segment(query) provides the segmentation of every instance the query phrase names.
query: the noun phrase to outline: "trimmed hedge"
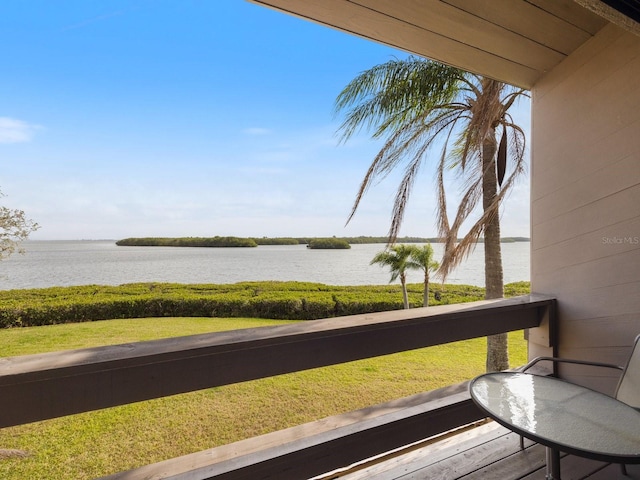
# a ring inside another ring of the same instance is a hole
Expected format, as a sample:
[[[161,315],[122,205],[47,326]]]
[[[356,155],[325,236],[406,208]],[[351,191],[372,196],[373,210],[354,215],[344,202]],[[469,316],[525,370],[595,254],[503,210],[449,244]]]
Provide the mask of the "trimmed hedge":
[[[88,286],[0,291],[0,327],[34,326],[122,318],[167,317],[252,317],[294,320],[307,320],[398,309],[402,308],[402,297],[399,285],[379,286],[337,286],[300,282],[244,282],[233,284],[191,284],[139,283],[116,286]],[[430,305],[459,303],[483,299],[484,289],[472,286],[436,284],[431,289]],[[422,284],[410,284],[408,288],[411,307],[422,306]],[[506,285],[508,297],[529,293],[529,282]],[[432,298],[437,291],[440,301]]]

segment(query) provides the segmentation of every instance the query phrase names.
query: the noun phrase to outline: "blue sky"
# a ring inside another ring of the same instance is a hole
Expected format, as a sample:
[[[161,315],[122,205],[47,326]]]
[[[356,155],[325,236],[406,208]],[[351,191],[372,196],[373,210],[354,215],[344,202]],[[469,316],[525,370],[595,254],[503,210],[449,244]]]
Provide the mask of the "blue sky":
[[[329,236],[386,235],[397,177],[392,176],[370,189],[353,221],[344,226],[362,176],[379,147],[364,134],[340,145],[335,134],[341,120],[333,116],[333,103],[340,90],[361,71],[405,53],[240,0],[64,0],[32,0],[0,4],[0,41],[3,63],[0,79],[0,188],[5,195],[0,204],[21,209],[42,226],[32,239],[115,239],[133,236]],[[415,189],[401,235],[435,236],[433,172],[425,169]],[[510,197],[501,219],[504,236],[529,236],[528,179],[524,179]],[[522,108],[522,122],[528,122],[528,113]]]

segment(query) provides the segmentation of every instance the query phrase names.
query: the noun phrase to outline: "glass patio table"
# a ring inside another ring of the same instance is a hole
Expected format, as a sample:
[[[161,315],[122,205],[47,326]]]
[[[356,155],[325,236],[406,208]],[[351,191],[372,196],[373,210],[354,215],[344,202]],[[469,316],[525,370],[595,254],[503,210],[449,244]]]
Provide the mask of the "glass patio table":
[[[470,383],[470,393],[474,402],[490,417],[507,428],[546,447],[547,480],[560,480],[560,451],[596,460],[624,464],[640,464],[640,411],[604,394],[552,377],[510,372],[497,372],[479,376]]]

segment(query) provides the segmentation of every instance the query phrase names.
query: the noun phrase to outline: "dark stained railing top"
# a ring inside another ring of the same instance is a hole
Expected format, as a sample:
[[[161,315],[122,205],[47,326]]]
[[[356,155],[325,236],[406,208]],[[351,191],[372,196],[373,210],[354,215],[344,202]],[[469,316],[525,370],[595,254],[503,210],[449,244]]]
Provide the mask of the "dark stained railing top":
[[[278,326],[205,334],[119,345],[0,359],[0,427],[15,425],[207,388],[419,348],[538,326],[554,305],[554,298],[542,295],[529,295],[519,297],[316,320]]]

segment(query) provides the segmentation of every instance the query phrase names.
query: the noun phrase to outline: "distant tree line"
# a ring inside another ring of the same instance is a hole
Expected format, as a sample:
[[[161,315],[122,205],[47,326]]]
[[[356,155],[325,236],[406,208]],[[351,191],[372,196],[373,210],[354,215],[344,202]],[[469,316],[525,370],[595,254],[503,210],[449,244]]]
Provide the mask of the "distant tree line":
[[[350,249],[351,246],[346,240],[337,238],[322,238],[320,239],[314,239],[309,241],[306,248],[315,249]]]
[[[229,237],[223,237],[217,236],[208,238],[198,237],[182,237],[178,238],[158,237],[128,238],[116,241],[116,245],[121,246],[153,246],[176,247],[257,247],[258,245],[254,240],[249,238]]]
[[[296,245],[300,244],[307,245],[311,248],[348,248],[353,244],[366,244],[387,243],[389,238],[384,236],[332,237],[274,237],[248,238],[229,236],[223,237],[218,236],[214,237],[154,237],[128,238],[116,241],[117,246],[154,246],[177,247],[255,247],[261,245]],[[434,237],[429,238],[423,237],[407,237],[398,237],[396,242],[407,243],[440,243],[441,239]],[[500,240],[506,243],[531,241],[528,237],[505,237]],[[482,243],[483,239],[481,237],[477,242]]]

